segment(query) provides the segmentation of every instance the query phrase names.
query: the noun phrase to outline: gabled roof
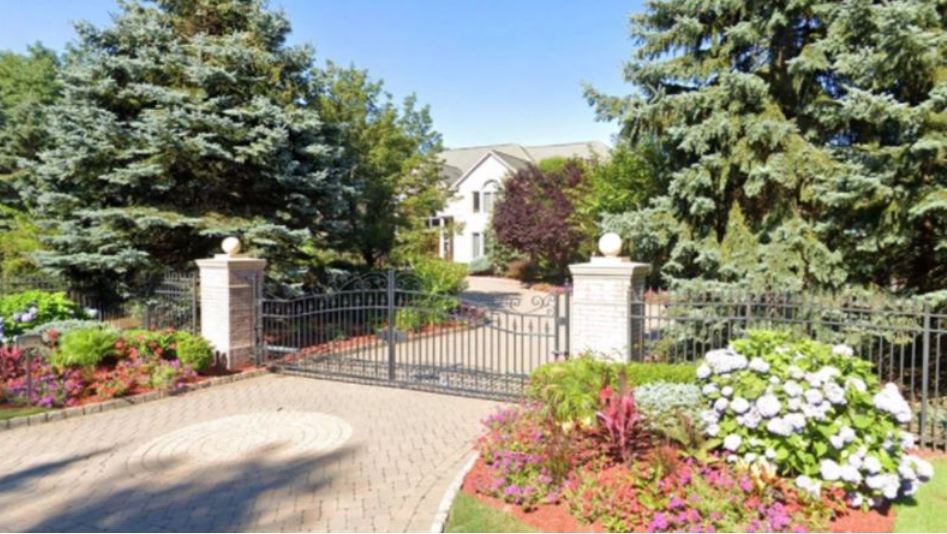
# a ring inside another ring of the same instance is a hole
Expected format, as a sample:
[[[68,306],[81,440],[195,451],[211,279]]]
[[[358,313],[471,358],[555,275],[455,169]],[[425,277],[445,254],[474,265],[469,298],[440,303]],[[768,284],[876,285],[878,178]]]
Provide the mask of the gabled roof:
[[[509,167],[513,173],[532,164],[537,164],[542,160],[553,157],[591,159],[595,157],[607,157],[611,151],[610,147],[598,141],[583,142],[527,146],[512,143],[459,148],[444,150],[440,155],[444,163],[442,173],[446,182],[455,186],[477,165],[490,154]]]

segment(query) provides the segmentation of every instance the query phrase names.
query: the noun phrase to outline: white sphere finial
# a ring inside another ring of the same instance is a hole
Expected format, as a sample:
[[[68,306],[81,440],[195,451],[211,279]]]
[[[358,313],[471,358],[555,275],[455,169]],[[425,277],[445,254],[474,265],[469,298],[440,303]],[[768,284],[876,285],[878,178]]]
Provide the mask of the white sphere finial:
[[[621,251],[622,241],[619,235],[613,232],[609,232],[601,236],[598,242],[599,251],[606,257],[618,257]]]
[[[232,257],[238,255],[241,249],[241,244],[238,238],[230,236],[224,239],[221,246],[222,249],[227,255]]]

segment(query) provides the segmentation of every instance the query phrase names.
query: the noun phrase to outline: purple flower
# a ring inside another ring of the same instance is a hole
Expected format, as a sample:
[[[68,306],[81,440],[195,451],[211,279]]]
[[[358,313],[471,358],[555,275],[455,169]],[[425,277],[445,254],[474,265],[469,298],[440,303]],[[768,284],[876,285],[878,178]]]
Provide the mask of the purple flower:
[[[679,508],[685,506],[686,503],[681,499],[676,496],[669,501],[668,507],[670,509],[674,509]]]
[[[669,525],[666,515],[664,513],[658,512],[654,516],[649,526],[649,530],[654,531],[667,529]]]

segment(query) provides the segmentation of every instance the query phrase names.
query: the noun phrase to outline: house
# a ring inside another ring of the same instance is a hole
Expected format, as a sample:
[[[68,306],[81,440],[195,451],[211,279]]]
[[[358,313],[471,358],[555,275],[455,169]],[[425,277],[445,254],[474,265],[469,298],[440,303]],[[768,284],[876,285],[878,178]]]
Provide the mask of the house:
[[[452,197],[445,208],[431,220],[432,225],[439,227],[439,256],[459,263],[469,263],[488,254],[491,245],[487,242],[487,234],[494,204],[501,186],[506,177],[530,165],[535,165],[545,159],[556,157],[590,159],[594,157],[606,157],[610,151],[609,147],[599,141],[533,146],[506,144],[450,149],[442,152],[443,168],[442,173],[452,192]]]

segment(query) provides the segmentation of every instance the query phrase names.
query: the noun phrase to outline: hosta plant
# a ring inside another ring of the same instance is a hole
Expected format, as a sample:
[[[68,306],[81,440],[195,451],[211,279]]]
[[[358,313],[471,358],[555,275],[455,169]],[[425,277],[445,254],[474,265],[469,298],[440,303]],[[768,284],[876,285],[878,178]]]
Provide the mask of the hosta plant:
[[[932,476],[931,464],[905,451],[913,446],[913,436],[901,428],[912,418],[910,408],[894,384],[880,385],[872,370],[871,363],[855,356],[852,348],[844,345],[832,346],[774,331],[751,331],[745,338],[735,341],[727,348],[708,352],[696,372],[709,408],[701,415],[712,444],[719,448],[731,462],[771,465],[782,475],[794,478],[797,488],[813,494],[832,488],[844,488],[851,506],[873,505],[915,493],[919,484]]]

